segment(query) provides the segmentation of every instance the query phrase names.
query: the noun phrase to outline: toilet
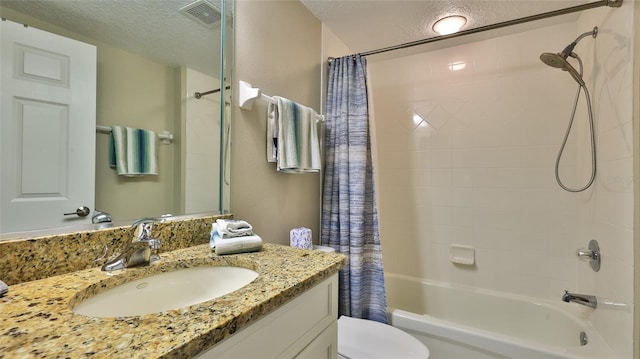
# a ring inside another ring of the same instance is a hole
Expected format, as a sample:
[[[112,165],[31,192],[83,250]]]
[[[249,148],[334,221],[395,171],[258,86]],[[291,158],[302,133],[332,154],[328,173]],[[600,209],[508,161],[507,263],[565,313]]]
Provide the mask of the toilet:
[[[374,321],[341,316],[338,320],[338,358],[345,359],[386,359],[390,358],[399,359],[425,359],[429,357],[429,350],[423,343],[409,334],[395,327]]]
[[[315,245],[313,245],[313,250],[318,250],[324,252],[335,253],[335,249],[331,247],[327,246]]]
[[[425,359],[429,357],[429,350],[423,343],[409,334],[399,329],[389,325],[370,320],[341,316],[338,320],[338,358],[343,359],[386,359],[390,358],[399,359]],[[325,246],[314,246],[314,249],[329,252],[336,252],[333,248]]]

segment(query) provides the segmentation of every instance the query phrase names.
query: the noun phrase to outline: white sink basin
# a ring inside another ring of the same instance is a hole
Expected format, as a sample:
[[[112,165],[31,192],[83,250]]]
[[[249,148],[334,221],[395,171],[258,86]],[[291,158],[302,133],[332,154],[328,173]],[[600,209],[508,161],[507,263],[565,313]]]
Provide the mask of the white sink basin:
[[[203,267],[187,268],[159,274],[128,282],[86,299],[76,305],[73,309],[74,313],[94,317],[121,317],[142,315],[186,307],[216,298],[241,288],[253,281],[259,274],[249,269],[238,267],[213,266],[211,267]]]

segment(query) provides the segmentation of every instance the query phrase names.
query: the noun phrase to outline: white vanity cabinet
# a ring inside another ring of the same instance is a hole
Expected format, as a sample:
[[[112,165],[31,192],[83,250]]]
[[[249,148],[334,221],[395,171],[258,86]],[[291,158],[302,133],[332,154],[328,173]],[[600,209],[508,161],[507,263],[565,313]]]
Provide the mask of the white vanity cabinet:
[[[335,359],[337,355],[337,314],[338,276],[335,274],[291,301],[285,304],[270,314],[238,332],[206,351],[199,354],[196,358],[226,358],[235,359],[302,358]]]

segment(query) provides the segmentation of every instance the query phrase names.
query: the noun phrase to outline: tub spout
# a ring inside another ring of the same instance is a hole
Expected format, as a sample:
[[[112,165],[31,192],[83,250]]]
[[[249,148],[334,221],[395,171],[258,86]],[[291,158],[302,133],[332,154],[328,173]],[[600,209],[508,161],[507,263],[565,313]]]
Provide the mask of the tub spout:
[[[566,302],[572,302],[587,306],[595,309],[597,306],[597,301],[596,296],[571,293],[566,290],[564,294],[561,299]]]

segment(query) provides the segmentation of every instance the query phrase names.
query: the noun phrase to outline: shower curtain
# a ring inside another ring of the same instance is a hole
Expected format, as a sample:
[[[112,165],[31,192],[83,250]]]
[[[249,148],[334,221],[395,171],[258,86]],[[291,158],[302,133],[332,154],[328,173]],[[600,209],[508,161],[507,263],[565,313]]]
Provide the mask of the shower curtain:
[[[384,282],[381,245],[379,240],[378,217],[376,204],[369,127],[366,74],[366,58],[358,56],[349,56],[336,59],[330,64],[326,113],[325,165],[323,185],[321,244],[330,246],[347,256],[347,265],[339,272],[339,314],[359,318],[369,319],[386,323],[386,296]]]

